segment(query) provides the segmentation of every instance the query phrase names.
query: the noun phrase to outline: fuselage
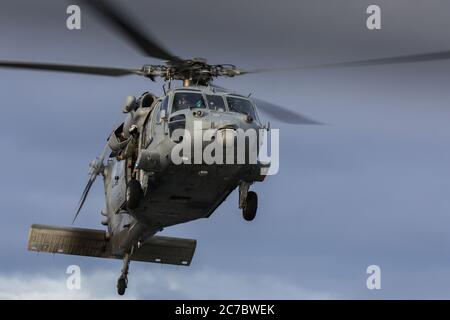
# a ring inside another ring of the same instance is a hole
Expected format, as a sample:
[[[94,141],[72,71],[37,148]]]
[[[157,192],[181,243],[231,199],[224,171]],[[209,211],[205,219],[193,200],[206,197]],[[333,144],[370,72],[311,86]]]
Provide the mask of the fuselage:
[[[259,119],[255,106],[245,97],[239,95],[219,92],[203,87],[184,87],[169,91],[165,96],[153,99],[150,106],[141,105],[130,111],[126,120],[119,130],[112,133],[117,137],[116,145],[122,139],[131,142],[133,137],[122,134],[134,125],[140,133],[134,139],[136,149],[136,153],[123,159],[117,156],[120,150],[113,151],[106,165],[104,177],[107,223],[111,242],[118,252],[126,251],[132,246],[145,240],[166,227],[210,216],[215,210],[242,181],[250,183],[264,180],[257,156],[261,140],[259,134],[264,128]],[[126,200],[127,184],[134,175],[143,188],[143,197],[137,208],[130,210],[127,206]],[[119,147],[126,148],[126,143]]]

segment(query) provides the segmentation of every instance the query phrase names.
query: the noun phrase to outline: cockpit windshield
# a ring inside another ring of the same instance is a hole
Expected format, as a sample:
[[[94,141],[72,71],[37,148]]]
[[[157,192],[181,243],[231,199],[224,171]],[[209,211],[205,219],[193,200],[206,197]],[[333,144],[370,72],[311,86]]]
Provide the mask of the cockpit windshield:
[[[177,92],[176,94],[175,92],[172,108],[172,113],[182,110],[186,109],[199,108],[205,108],[205,104],[201,93],[189,92]]]
[[[251,116],[253,119],[257,119],[256,113],[252,103],[247,99],[235,97],[226,97],[229,109],[229,111],[237,112]]]
[[[225,104],[223,99],[222,96],[216,95],[206,95],[207,100],[208,102],[208,106],[210,110],[221,111],[225,111]]]

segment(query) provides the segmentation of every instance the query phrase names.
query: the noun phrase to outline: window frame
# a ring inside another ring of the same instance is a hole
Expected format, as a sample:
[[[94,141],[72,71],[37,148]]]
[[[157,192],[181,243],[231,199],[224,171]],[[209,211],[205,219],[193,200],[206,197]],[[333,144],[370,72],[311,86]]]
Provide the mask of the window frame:
[[[169,104],[170,98],[168,94],[167,96],[160,100],[159,107],[159,108],[156,115],[157,117],[156,122],[157,124],[161,124],[162,122],[161,115],[161,111],[165,109],[166,111],[166,116],[170,115],[169,114],[168,110],[169,108]],[[166,105],[164,108],[164,104],[166,103]]]
[[[212,96],[221,98],[223,103],[224,109],[223,107],[223,112],[225,112],[229,111],[228,105],[227,104],[226,97],[223,95],[215,93],[204,93],[205,98],[206,102],[209,102],[208,97],[208,96]],[[216,109],[212,109],[209,107],[209,103],[207,103],[207,109],[212,111],[219,112],[221,112],[220,111]]]
[[[199,94],[201,95],[203,100],[204,108],[209,110],[207,103],[206,104],[207,100],[203,91],[199,91],[183,90],[176,90],[178,91],[174,91],[171,95],[170,104],[170,111],[169,115],[171,115],[174,113],[176,113],[183,110],[183,109],[173,112],[173,104],[175,100],[175,95],[178,93],[190,93]],[[199,109],[203,109],[203,108],[199,108]]]
[[[154,128],[156,124],[156,114],[161,105],[161,99],[157,99],[154,103],[154,106],[152,110],[151,110],[144,123],[144,131],[143,129],[144,134],[142,134],[142,145],[146,148],[149,146],[153,139],[154,133]]]
[[[259,122],[260,122],[258,111],[258,110],[255,104],[248,98],[236,95],[225,95],[226,107],[227,105],[228,112],[231,112],[241,114],[245,114],[240,112],[232,110],[229,105],[227,97],[228,98],[235,98],[244,100],[248,101],[253,109],[255,116],[255,120]]]

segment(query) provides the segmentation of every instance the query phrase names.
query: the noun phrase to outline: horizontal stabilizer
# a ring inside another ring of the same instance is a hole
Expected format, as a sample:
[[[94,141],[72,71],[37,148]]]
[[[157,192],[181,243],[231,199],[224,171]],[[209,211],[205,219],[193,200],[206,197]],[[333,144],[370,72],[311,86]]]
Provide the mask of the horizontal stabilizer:
[[[58,227],[35,224],[31,226],[28,239],[28,250],[33,251],[85,256],[104,258],[115,258],[120,259],[123,257],[113,255],[105,231],[99,230],[65,227]],[[184,265],[190,265],[192,259],[195,252],[196,244],[196,240],[161,236],[154,236],[140,246],[132,255],[130,260],[148,262],[153,262],[165,264]]]
[[[162,236],[153,236],[147,241],[132,255],[131,259],[136,261],[157,262],[165,264],[182,265],[190,265],[192,259],[196,248],[196,240]]]

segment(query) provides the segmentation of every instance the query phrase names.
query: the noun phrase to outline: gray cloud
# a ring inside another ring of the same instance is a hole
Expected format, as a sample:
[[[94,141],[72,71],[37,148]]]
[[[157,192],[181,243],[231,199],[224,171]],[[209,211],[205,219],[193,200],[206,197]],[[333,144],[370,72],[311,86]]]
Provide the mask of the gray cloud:
[[[334,297],[328,294],[317,292],[310,292],[294,284],[286,282],[272,276],[250,276],[232,273],[226,273],[215,270],[206,269],[188,273],[176,270],[155,270],[151,272],[141,269],[130,274],[130,284],[125,298],[130,299],[144,298],[149,299],[171,298],[186,299],[317,299],[329,299]],[[64,274],[64,269],[57,273],[31,273],[23,274],[17,273],[13,275],[0,277],[0,299],[118,299],[114,294],[114,285],[117,273],[110,270],[102,270],[92,271],[86,276],[81,269],[81,289],[68,289],[66,283],[69,275]]]

